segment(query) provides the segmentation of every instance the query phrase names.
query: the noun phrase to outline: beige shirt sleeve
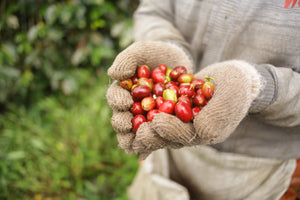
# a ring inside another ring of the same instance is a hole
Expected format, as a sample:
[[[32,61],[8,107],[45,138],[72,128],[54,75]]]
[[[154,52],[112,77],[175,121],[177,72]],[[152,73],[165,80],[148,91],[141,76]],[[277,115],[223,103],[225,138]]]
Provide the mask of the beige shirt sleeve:
[[[233,59],[240,59],[256,65],[265,67],[273,79],[269,86],[265,89],[260,97],[262,103],[264,97],[271,104],[255,115],[259,119],[265,123],[280,127],[295,127],[300,126],[300,42],[299,34],[300,28],[298,20],[293,20],[299,18],[300,11],[296,9],[287,11],[278,1],[272,1],[267,4],[257,2],[256,4],[249,0],[239,4],[228,0],[220,2],[191,0],[187,1],[179,0],[143,0],[140,5],[134,16],[135,26],[134,32],[136,40],[170,40],[184,47],[192,56],[195,63],[195,69],[200,70],[210,64],[221,61]],[[272,90],[272,94],[267,92]]]
[[[185,40],[180,31],[178,30],[173,22],[174,14],[175,16],[174,9],[174,2],[171,0],[165,0],[163,1],[141,1],[141,3],[134,15],[134,37],[135,41],[150,40],[150,41],[161,40],[171,41],[183,47],[187,50],[189,49],[189,44]],[[186,53],[190,53],[186,51]]]
[[[263,111],[256,116],[261,119],[261,120],[269,124],[282,127],[295,127],[300,126],[300,77],[299,70],[292,70],[291,68],[280,67],[268,66],[274,78],[274,83],[276,88],[276,92],[273,103]],[[298,69],[300,68],[298,65]]]

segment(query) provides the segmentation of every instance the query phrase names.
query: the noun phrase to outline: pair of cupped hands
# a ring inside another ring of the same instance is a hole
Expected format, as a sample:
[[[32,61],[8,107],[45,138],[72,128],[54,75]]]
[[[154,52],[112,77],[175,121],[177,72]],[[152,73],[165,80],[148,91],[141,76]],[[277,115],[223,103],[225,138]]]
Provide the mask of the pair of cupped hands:
[[[109,87],[106,95],[107,101],[113,111],[113,115],[111,119],[111,124],[116,132],[120,148],[124,149],[127,154],[139,154],[139,159],[144,159],[153,151],[163,148],[180,148],[186,146],[213,144],[221,142],[228,138],[247,114],[250,107],[260,90],[259,75],[253,66],[246,62],[237,60],[232,60],[215,63],[206,67],[194,75],[197,78],[204,79],[205,74],[206,75],[214,78],[215,93],[208,103],[198,114],[192,122],[183,122],[176,116],[164,113],[155,114],[153,121],[142,123],[135,134],[132,130],[132,126],[131,122],[133,115],[130,111],[133,101],[130,92],[122,88],[119,84],[122,80],[132,77],[135,73],[138,66],[143,65],[147,65],[152,69],[161,64],[165,64],[169,68],[173,68],[179,65],[185,66],[189,73],[193,73],[193,65],[191,59],[184,50],[175,44],[159,41],[140,41],[132,44],[118,55],[115,59],[112,65],[108,70],[108,75],[115,80]]]

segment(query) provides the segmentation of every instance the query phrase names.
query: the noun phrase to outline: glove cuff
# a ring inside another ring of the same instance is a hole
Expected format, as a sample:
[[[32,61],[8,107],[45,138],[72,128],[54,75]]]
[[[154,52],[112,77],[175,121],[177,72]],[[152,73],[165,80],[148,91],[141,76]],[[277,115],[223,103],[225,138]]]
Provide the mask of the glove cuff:
[[[277,94],[278,89],[277,86],[277,79],[274,73],[272,73],[272,69],[269,65],[265,64],[263,65],[253,65],[260,75],[260,82],[261,82],[263,86],[260,91],[258,95],[252,103],[249,110],[249,113],[258,113],[263,111],[264,110],[275,101]]]

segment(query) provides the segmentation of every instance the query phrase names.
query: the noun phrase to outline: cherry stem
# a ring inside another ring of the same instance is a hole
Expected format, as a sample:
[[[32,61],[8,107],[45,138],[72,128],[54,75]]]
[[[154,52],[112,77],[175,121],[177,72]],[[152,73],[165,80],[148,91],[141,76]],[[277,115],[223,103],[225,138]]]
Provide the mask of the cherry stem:
[[[214,78],[212,77],[210,77],[206,75],[203,77],[208,81],[206,82],[210,82],[212,79],[214,82]]]

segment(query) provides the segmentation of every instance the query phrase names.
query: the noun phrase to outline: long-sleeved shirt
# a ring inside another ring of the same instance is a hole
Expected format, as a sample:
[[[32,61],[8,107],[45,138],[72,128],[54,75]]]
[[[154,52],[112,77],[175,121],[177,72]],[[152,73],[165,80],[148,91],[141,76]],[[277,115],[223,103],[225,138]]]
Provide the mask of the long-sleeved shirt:
[[[266,68],[271,74],[275,82],[276,92],[273,103],[258,113],[247,115],[230,137],[223,142],[212,146],[221,152],[232,152],[260,157],[277,158],[300,158],[300,27],[300,7],[284,8],[284,1],[280,0],[261,1],[257,0],[246,0],[242,1],[234,0],[144,0],[141,4],[134,17],[135,23],[135,40],[169,40],[183,47],[194,60],[194,73],[213,63],[222,61],[235,59],[244,60],[255,65],[260,65]]]

